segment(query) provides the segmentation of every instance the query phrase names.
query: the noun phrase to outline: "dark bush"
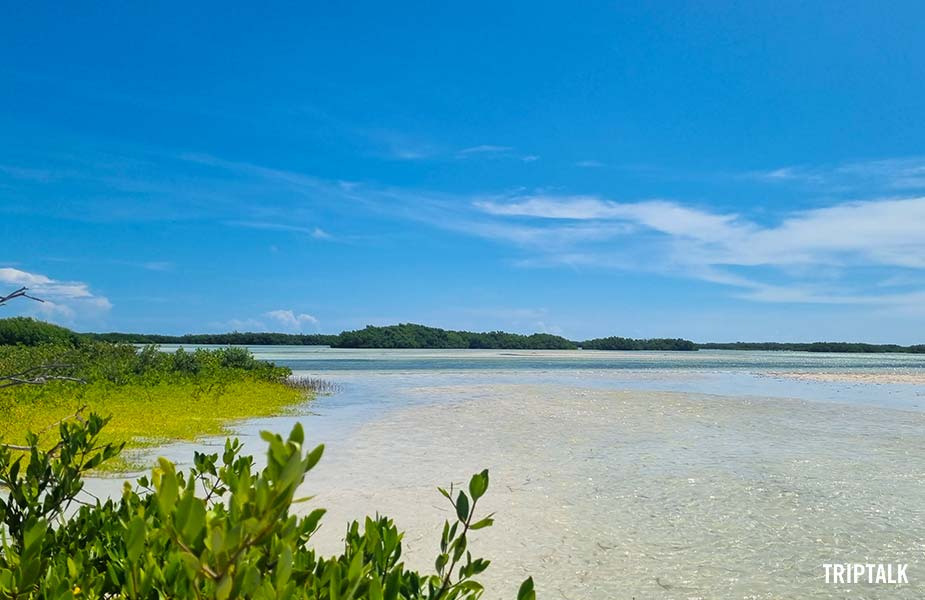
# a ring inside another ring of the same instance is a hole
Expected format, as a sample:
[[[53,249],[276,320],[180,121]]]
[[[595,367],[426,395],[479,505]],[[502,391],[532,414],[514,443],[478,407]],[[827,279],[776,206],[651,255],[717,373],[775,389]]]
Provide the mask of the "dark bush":
[[[14,317],[0,320],[0,345],[11,345],[20,344],[30,346],[42,344],[77,344],[81,341],[80,335],[68,329],[49,323],[25,317]]]

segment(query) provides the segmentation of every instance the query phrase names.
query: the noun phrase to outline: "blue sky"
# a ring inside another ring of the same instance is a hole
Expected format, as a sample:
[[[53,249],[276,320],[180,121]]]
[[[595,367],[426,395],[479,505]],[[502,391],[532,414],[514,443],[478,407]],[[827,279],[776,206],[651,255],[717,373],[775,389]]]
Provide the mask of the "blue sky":
[[[72,3],[4,3],[0,29],[0,221],[0,285],[30,285],[48,303],[10,303],[5,314],[30,314],[82,329],[176,333],[237,330],[323,331],[408,321],[453,328],[554,332],[578,339],[602,335],[681,336],[699,340],[854,340],[925,343],[925,14],[920,2],[728,3],[261,3]]]

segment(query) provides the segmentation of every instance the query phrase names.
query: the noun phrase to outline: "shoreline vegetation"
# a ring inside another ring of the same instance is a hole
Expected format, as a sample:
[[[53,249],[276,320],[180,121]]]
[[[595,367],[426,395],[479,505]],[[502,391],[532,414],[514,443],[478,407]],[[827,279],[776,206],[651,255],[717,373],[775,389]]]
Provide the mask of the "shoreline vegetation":
[[[175,344],[232,346],[243,345],[303,345],[350,349],[474,349],[519,350],[580,350],[659,351],[734,350],[741,351],[796,351],[830,353],[925,353],[925,345],[872,344],[857,342],[820,342],[798,343],[776,342],[718,342],[699,343],[679,338],[637,339],[615,336],[575,341],[554,334],[538,333],[527,335],[497,331],[479,332],[448,330],[409,323],[387,326],[371,326],[338,334],[295,334],[264,332],[243,332],[173,335],[110,332],[106,333],[80,333],[55,325],[23,317],[0,319],[0,345],[52,343],[78,344],[82,341],[95,341],[122,344]]]
[[[69,418],[97,413],[111,418],[101,437],[104,443],[125,444],[127,449],[136,451],[172,442],[193,440],[205,436],[228,435],[230,423],[244,419],[284,414],[308,400],[316,391],[317,382],[290,380],[291,371],[254,358],[245,348],[229,348],[162,353],[154,345],[139,349],[132,345],[78,339],[70,342],[60,340],[32,345],[0,345],[0,373],[5,375],[38,373],[17,378],[20,384],[0,387],[0,443],[23,446],[28,432],[50,431]],[[104,469],[125,472],[141,467],[132,460],[134,452],[129,452],[102,465]]]
[[[243,455],[240,440],[227,439],[222,454],[195,453],[193,466],[185,473],[165,458],[133,484],[126,482],[120,497],[101,499],[84,490],[84,479],[104,463],[117,459],[124,446],[105,442],[103,432],[109,420],[92,413],[85,419],[60,422],[56,442],[45,450],[36,435],[29,436],[29,464],[0,444],[0,529],[4,533],[0,550],[0,598],[73,600],[77,598],[189,598],[219,600],[234,598],[275,598],[323,600],[479,600],[485,589],[476,578],[485,572],[491,561],[473,556],[470,543],[476,531],[493,525],[493,513],[483,517],[478,502],[490,487],[487,469],[473,475],[463,490],[437,488],[453,509],[443,526],[439,553],[431,568],[419,572],[406,568],[402,553],[403,533],[384,515],[348,521],[343,546],[327,557],[316,550],[313,539],[327,510],[313,503],[310,511],[297,506],[313,499],[297,496],[301,485],[322,457],[324,446],[306,446],[302,424],[296,424],[287,438],[265,431],[260,435],[267,444],[266,466],[258,471],[253,456]],[[532,577],[521,582],[516,600],[537,600]]]

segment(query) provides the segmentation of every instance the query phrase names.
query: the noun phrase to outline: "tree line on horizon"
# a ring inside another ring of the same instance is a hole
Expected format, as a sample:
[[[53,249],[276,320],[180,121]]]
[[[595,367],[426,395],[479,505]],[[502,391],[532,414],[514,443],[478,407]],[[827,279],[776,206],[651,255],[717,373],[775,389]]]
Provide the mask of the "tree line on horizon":
[[[651,339],[641,340],[618,337],[601,338],[582,342],[569,340],[561,336],[545,333],[519,334],[500,331],[478,332],[449,330],[408,323],[388,326],[368,326],[364,329],[345,331],[337,335],[316,334],[246,333],[235,332],[227,334],[197,334],[178,336],[119,334],[88,334],[97,339],[136,343],[243,344],[322,345],[339,348],[414,349],[494,349],[573,350],[581,348],[592,349],[653,350],[696,350],[695,343],[680,339]]]
[[[25,317],[0,319],[0,345],[54,343],[79,343],[83,340],[141,344],[236,345],[317,345],[340,348],[421,349],[542,349],[555,350],[694,351],[702,349],[765,351],[793,351],[855,353],[925,353],[925,344],[911,346],[841,342],[788,343],[770,342],[698,343],[680,338],[637,339],[615,336],[605,337],[582,341],[573,341],[561,336],[546,333],[520,334],[499,331],[485,332],[454,331],[408,323],[388,326],[371,326],[338,334],[295,334],[264,332],[243,332],[173,335],[124,333],[79,333],[63,327]]]

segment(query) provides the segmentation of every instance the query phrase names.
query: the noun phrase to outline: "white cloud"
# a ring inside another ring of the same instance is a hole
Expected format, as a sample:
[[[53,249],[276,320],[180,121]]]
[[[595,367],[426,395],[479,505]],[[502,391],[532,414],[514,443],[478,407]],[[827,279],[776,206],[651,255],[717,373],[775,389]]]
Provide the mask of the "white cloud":
[[[586,168],[601,168],[605,166],[605,164],[599,161],[595,160],[583,160],[575,163],[575,167]]]
[[[320,240],[342,241],[355,238],[347,230],[335,236],[318,226],[320,214],[352,227],[354,215],[373,217],[377,224],[406,221],[487,239],[518,248],[509,261],[519,265],[644,270],[694,278],[736,288],[741,295],[759,301],[783,301],[787,297],[836,303],[845,299],[899,303],[914,301],[911,295],[876,296],[893,290],[877,283],[908,272],[925,275],[925,195],[908,191],[925,182],[925,158],[910,158],[848,163],[818,167],[792,166],[735,176],[737,184],[776,181],[775,185],[810,186],[831,198],[848,189],[852,197],[882,198],[878,200],[833,202],[826,207],[761,218],[669,200],[618,202],[596,195],[565,195],[548,190],[532,193],[516,190],[502,194],[477,196],[358,182],[322,179],[303,173],[202,155],[174,153],[168,156],[150,154],[152,164],[113,173],[107,167],[97,166],[81,177],[100,186],[157,198],[143,206],[120,198],[61,208],[58,204],[45,207],[49,215],[73,209],[72,218],[134,219],[149,206],[159,206],[155,218],[210,218],[230,226],[295,232]],[[456,151],[440,149],[439,156],[516,160],[528,158],[513,147],[487,144]],[[179,180],[153,177],[158,163],[179,160],[183,169]],[[67,311],[73,302],[52,298],[54,310]],[[904,198],[882,197],[903,189]],[[909,285],[901,291],[913,293],[922,286]],[[740,205],[753,208],[760,204],[753,199]],[[823,270],[836,273],[836,277],[818,277]],[[581,167],[597,166],[596,161],[582,161]],[[292,315],[304,327],[311,322]],[[167,267],[151,262],[147,268]],[[54,282],[65,287],[74,283]]]
[[[0,268],[0,284],[11,288],[28,287],[30,295],[40,298],[45,301],[41,303],[28,300],[7,303],[6,307],[17,313],[38,315],[46,319],[70,323],[80,318],[90,318],[97,317],[109,311],[113,306],[105,296],[94,294],[86,283],[74,281],[64,281],[56,280],[42,274],[33,273],[10,267]],[[10,289],[3,292],[14,291]]]
[[[526,196],[502,203],[495,201],[476,201],[475,206],[485,212],[494,215],[535,217],[545,219],[572,220],[621,221],[635,223],[663,233],[701,240],[725,239],[737,235],[738,231],[748,226],[737,224],[738,218],[734,215],[718,215],[685,207],[676,203],[657,200],[635,203],[619,203],[600,199],[594,196],[566,196],[562,197],[540,196]]]
[[[787,218],[778,226],[754,231],[752,235],[730,244],[728,255],[724,260],[730,264],[777,264],[796,263],[819,264],[855,264],[882,265],[925,269],[925,197],[846,203],[830,207],[797,213]]]
[[[625,224],[630,223],[687,243],[680,247],[695,263],[738,265],[834,264],[857,263],[925,269],[925,197],[845,203],[829,207],[794,213],[775,226],[762,226],[734,214],[720,214],[661,200],[632,203],[619,203],[590,196],[569,196],[561,197],[533,196],[516,198],[509,202],[477,201],[473,204],[485,213],[501,216],[533,218],[560,221],[594,221],[602,228],[614,223],[625,229]]]
[[[311,315],[304,313],[297,314],[291,310],[278,309],[265,313],[265,316],[277,322],[287,330],[292,331],[302,331],[306,325],[316,326],[319,322],[317,318]]]
[[[564,196],[536,195],[475,201],[474,206],[485,214],[503,218],[505,226],[531,227],[531,238],[565,240],[556,253],[544,253],[518,262],[525,266],[587,266],[646,269],[681,275],[743,289],[740,297],[763,302],[794,302],[844,304],[875,304],[899,306],[923,301],[923,293],[875,294],[822,280],[821,271],[838,274],[868,267],[878,267],[882,279],[886,270],[925,270],[925,197],[848,202],[818,209],[791,213],[776,224],[766,225],[736,215],[717,213],[662,200],[628,203],[613,202],[594,196]],[[579,235],[562,237],[574,228],[577,221],[597,233],[596,239],[606,239],[606,231],[632,237],[619,247],[602,247]],[[768,282],[769,269],[774,269],[773,281],[785,280],[785,284]]]
[[[473,158],[477,156],[485,158],[496,159],[514,159],[526,163],[530,163],[540,160],[541,156],[534,154],[524,154],[517,152],[514,147],[488,144],[484,144],[462,149],[456,153],[456,158],[461,159]]]
[[[821,176],[805,169],[794,167],[783,167],[765,171],[758,171],[750,173],[749,175],[759,180],[776,181],[822,181]]]

